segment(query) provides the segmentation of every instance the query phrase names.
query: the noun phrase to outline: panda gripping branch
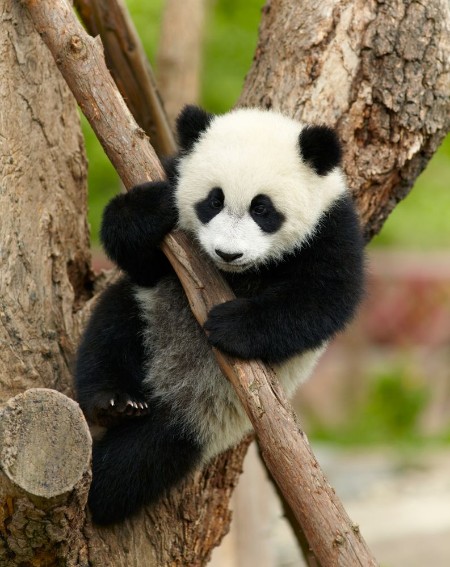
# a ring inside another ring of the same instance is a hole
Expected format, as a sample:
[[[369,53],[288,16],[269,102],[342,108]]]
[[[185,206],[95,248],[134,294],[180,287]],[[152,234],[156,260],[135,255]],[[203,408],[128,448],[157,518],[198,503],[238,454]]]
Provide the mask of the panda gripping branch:
[[[105,209],[100,236],[107,254],[123,270],[123,276],[103,293],[92,315],[79,348],[76,369],[76,386],[79,403],[89,421],[105,426],[105,432],[93,447],[93,480],[88,500],[94,521],[101,524],[117,522],[137,512],[144,505],[156,502],[173,486],[216,455],[238,442],[252,428],[232,387],[219,370],[210,346],[243,359],[262,359],[273,367],[285,390],[291,397],[299,383],[307,378],[330,339],[347,324],[363,294],[363,240],[357,216],[340,167],[341,146],[332,128],[302,124],[276,112],[244,108],[217,117],[190,105],[183,110],[176,122],[180,153],[166,163],[167,181],[144,184],[114,198]],[[176,226],[194,237],[207,260],[215,264],[232,288],[237,298],[212,308],[203,330],[194,318],[173,269],[159,248],[164,236]]]

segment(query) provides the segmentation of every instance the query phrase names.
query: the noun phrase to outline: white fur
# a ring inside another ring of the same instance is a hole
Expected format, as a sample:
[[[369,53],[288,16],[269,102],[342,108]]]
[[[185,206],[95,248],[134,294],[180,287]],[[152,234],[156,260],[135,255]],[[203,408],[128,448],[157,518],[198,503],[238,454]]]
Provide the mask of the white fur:
[[[240,109],[224,115],[214,117],[209,127],[201,136],[191,153],[181,159],[176,197],[179,214],[179,226],[195,235],[204,249],[222,269],[227,269],[213,251],[218,247],[226,252],[244,252],[244,257],[232,263],[237,268],[247,260],[255,264],[279,257],[288,250],[293,250],[313,234],[322,213],[327,210],[336,199],[346,191],[345,181],[340,168],[336,168],[326,176],[319,176],[301,159],[298,138],[304,125],[278,113],[254,109]],[[248,213],[251,201],[257,194],[266,194],[271,198],[277,210],[285,215],[285,221],[277,232],[268,235],[257,226]],[[204,199],[213,187],[221,187],[225,196],[225,208],[206,225],[202,225],[195,212],[195,204]]]
[[[144,345],[148,353],[147,361],[147,381],[151,397],[176,409],[176,414],[172,418],[178,425],[186,424],[190,431],[195,431],[201,444],[205,447],[204,462],[240,441],[244,434],[251,430],[251,425],[233,388],[220,370],[204,333],[193,316],[179,281],[174,277],[165,277],[153,288],[135,287],[135,296],[140,306],[141,316],[145,322]],[[291,397],[299,384],[308,378],[325,346],[296,356],[279,365],[274,365],[274,369],[287,395]]]
[[[271,239],[261,230],[248,213],[241,216],[235,215],[227,205],[223,211],[217,215],[206,225],[200,224],[196,237],[204,249],[214,260],[221,269],[228,271],[240,271],[251,265],[256,264],[271,256]],[[226,253],[243,253],[242,257],[230,263],[225,262],[215,253],[216,248]]]

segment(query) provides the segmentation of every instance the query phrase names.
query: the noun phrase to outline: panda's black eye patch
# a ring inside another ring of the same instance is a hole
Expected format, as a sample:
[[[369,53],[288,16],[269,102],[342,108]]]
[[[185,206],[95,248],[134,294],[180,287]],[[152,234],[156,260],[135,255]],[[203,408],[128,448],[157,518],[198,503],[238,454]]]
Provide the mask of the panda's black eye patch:
[[[273,233],[279,230],[285,218],[283,214],[276,209],[271,199],[267,195],[261,194],[253,198],[251,202],[249,211],[252,218],[264,232]]]
[[[208,194],[206,198],[196,203],[195,208],[197,216],[202,223],[206,224],[223,209],[224,203],[224,195],[223,190],[219,187],[214,187]]]
[[[258,216],[263,215],[267,213],[267,209],[265,205],[263,204],[258,204],[252,207],[252,212],[253,214]]]

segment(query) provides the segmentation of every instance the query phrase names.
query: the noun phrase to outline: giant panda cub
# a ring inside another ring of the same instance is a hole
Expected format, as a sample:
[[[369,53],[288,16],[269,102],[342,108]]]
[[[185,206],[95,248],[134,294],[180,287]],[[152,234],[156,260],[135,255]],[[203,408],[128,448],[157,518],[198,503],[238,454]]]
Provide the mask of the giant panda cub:
[[[153,502],[192,471],[237,442],[251,427],[236,395],[217,365],[210,345],[242,359],[261,359],[273,366],[288,396],[310,373],[327,343],[351,318],[363,292],[363,241],[358,220],[340,165],[341,148],[334,131],[327,127],[301,124],[276,112],[242,108],[218,117],[188,105],[176,121],[180,152],[167,167],[168,181],[144,184],[114,198],[105,209],[100,236],[107,254],[123,271],[123,276],[102,294],[79,346],[76,374],[78,400],[89,421],[106,425],[106,433],[93,447],[93,480],[88,501],[95,522],[108,523],[124,519],[144,505]],[[237,298],[212,308],[203,330],[195,320],[174,271],[158,247],[165,235],[176,226],[192,235],[208,261],[215,263],[233,290]]]

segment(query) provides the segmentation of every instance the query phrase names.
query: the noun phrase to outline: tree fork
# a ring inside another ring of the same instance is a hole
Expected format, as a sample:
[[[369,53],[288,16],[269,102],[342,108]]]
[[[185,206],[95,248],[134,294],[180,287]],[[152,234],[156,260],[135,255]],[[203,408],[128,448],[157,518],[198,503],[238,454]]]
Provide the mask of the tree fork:
[[[270,470],[304,530],[310,545],[323,567],[334,565],[377,565],[359,532],[351,522],[341,504],[326,480],[276,381],[274,374],[258,362],[243,363],[216,352],[220,366],[235,386],[237,393],[248,413],[259,439],[262,453]],[[162,168],[144,133],[135,123],[114,84],[105,65],[101,45],[86,34],[75,17],[68,2],[53,2],[51,8],[47,3],[34,0],[21,0],[28,8],[37,29],[52,53],[59,68],[127,188],[142,182],[162,178]],[[201,324],[217,296],[223,301],[230,293],[210,266],[197,265],[197,260],[184,234],[171,234],[164,242],[164,251],[169,254],[177,273],[187,276],[193,264],[196,271],[190,274],[194,285],[184,283],[185,291],[197,300],[203,302],[200,312],[194,313]]]
[[[121,0],[75,0],[74,4],[91,36],[100,35],[102,42],[108,67],[119,89],[135,119],[150,138],[158,156],[171,155],[176,153],[177,149],[173,136],[166,134],[172,131],[168,118],[160,100],[151,65],[147,58],[140,39],[125,5]],[[268,478],[275,488],[285,511],[285,517],[290,524],[306,562],[316,567],[320,567],[312,552],[301,527],[269,471],[267,471]],[[197,10],[204,9],[203,0],[193,0]],[[186,35],[176,40],[177,44],[186,39]],[[167,105],[167,91],[164,97],[164,104]],[[177,101],[182,100],[179,92],[176,96]],[[172,68],[167,77],[168,80],[173,74]],[[174,94],[176,90],[172,87],[169,94]],[[177,46],[177,54],[181,50],[181,46]],[[163,71],[160,60],[159,72]],[[177,16],[184,21],[182,13]],[[172,107],[177,103],[172,99]],[[164,17],[168,19],[166,12]]]

